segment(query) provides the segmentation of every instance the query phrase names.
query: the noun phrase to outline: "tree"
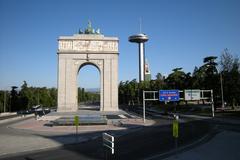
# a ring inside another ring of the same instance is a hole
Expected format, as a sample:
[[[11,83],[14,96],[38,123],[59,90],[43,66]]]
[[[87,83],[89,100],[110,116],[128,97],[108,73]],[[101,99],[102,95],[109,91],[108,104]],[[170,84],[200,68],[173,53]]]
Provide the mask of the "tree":
[[[50,88],[49,90],[51,99],[51,103],[50,106],[52,107],[56,107],[57,105],[57,89],[55,88]]]
[[[125,90],[125,86],[123,81],[120,81],[119,85],[118,89],[119,87],[119,103],[122,104],[126,104]]]
[[[164,75],[163,77],[161,73],[157,73],[156,78],[156,80],[164,80]]]
[[[157,73],[156,78],[155,80],[151,80],[149,86],[150,84],[149,89],[152,90],[158,90],[166,88],[165,79],[164,75],[163,77],[161,73]]]
[[[12,86],[10,93],[5,91],[0,91],[0,112],[4,111],[3,110],[4,101],[6,102],[6,107],[10,112],[13,111],[17,111],[25,109],[29,109],[33,106],[39,104],[45,107],[56,107],[57,105],[57,89],[55,88],[51,88],[41,87],[43,88],[37,87],[29,87],[26,81],[23,81],[23,83],[18,92],[17,90],[18,86]],[[4,95],[5,93],[6,95],[6,100],[4,100]]]
[[[234,60],[234,58],[232,54],[231,54],[227,48],[225,48],[220,57],[220,63],[219,61],[220,66],[220,68],[219,66],[221,72],[229,72],[233,69],[233,65],[234,61],[237,61],[237,57],[236,56]]]
[[[203,77],[205,77],[205,72],[202,72],[204,71],[195,66],[194,70],[192,74],[192,88],[194,88],[199,89],[197,88],[201,89],[203,85]]]
[[[215,97],[220,94],[219,86],[220,85],[215,82],[219,82],[218,72],[217,70],[217,66],[218,64],[214,61],[218,58],[215,56],[208,56],[203,59],[203,63],[205,63],[199,68],[198,73],[199,74],[198,77],[200,82],[200,89],[213,89],[213,90]]]
[[[10,112],[19,110],[18,105],[18,94],[16,90],[18,87],[16,86],[12,86],[11,89],[12,87],[11,91],[10,95],[11,93],[11,99]]]
[[[215,56],[207,56],[209,57],[205,57],[203,60],[204,64],[203,66],[205,67],[205,71],[207,75],[213,75],[218,73],[217,68],[216,69],[217,63],[214,61],[218,58]]]
[[[185,73],[185,78],[184,89],[192,89],[193,85],[193,80],[190,72],[189,71],[186,75]]]
[[[28,82],[24,81],[22,87],[21,85],[21,89],[19,93],[19,99],[20,103],[19,105],[20,109],[23,109],[30,108],[29,103],[29,99],[31,99],[31,93],[29,93],[29,89],[28,88],[27,83]]]
[[[121,83],[124,85],[121,87],[124,87],[120,90],[122,90],[123,93],[124,91],[125,96],[124,101],[125,99],[125,103],[130,104],[134,104],[134,101],[136,101],[138,96],[138,84],[136,80],[136,79],[131,80],[133,81],[126,81],[125,83]],[[124,95],[121,96],[124,97]]]
[[[81,93],[80,102],[85,102],[85,89],[83,88],[81,88]]]
[[[235,57],[230,53],[228,49],[224,49],[224,50],[220,57],[220,74],[222,75],[223,83],[224,100],[234,108],[236,105],[240,104],[240,98],[239,100],[240,94],[240,62],[238,57],[236,55]]]
[[[85,103],[95,103],[100,101],[100,94],[97,92],[88,92],[84,90],[86,89],[82,88],[79,87],[78,90],[78,101],[79,105],[84,102]],[[55,92],[57,92],[56,90]]]
[[[186,78],[186,74],[182,71],[182,68],[176,68],[172,70],[174,72],[170,74],[169,75],[166,80],[166,82],[169,88],[172,89],[184,89],[186,85],[185,86],[186,80],[185,82]]]

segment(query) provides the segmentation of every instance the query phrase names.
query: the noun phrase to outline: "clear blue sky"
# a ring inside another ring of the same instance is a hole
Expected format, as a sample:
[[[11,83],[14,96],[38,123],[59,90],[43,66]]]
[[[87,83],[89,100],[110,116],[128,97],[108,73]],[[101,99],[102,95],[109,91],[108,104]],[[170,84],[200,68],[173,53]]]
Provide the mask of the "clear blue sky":
[[[154,79],[157,72],[161,72],[164,75],[168,75],[174,67],[182,67],[185,72],[192,72],[195,66],[202,66],[202,60],[205,56],[214,55],[219,56],[224,48],[228,48],[233,54],[240,55],[240,0],[128,0],[120,0],[116,1],[110,0],[16,0],[0,0],[0,89],[8,89],[13,85],[20,86],[25,79],[30,86],[38,86],[57,87],[57,38],[62,35],[72,35],[76,33],[79,28],[85,28],[89,19],[91,20],[94,28],[100,28],[102,32],[105,36],[116,36],[120,38],[119,49],[120,53],[119,58],[119,80],[131,80],[138,77],[138,52],[137,45],[128,42],[128,36],[139,32],[139,17],[142,17],[142,31],[149,36],[149,40],[146,45],[146,56],[149,62],[152,75]],[[85,67],[79,74],[86,78],[79,77],[81,85],[87,88],[99,87],[99,72],[93,67]]]

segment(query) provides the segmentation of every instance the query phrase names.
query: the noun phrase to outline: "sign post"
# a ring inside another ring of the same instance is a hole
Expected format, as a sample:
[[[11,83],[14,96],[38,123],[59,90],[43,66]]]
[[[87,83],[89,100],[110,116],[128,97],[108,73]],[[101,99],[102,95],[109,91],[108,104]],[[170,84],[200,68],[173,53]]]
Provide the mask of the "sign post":
[[[145,91],[143,91],[143,121],[145,124]]]
[[[78,116],[74,116],[74,123],[76,127],[76,137],[78,141],[78,129],[79,121],[79,117]]]
[[[173,136],[174,138],[178,138],[178,135],[179,125],[177,120],[174,120],[173,123]]]
[[[155,95],[159,92],[157,91],[144,91],[143,89],[143,121],[145,124],[145,117],[146,119],[145,113],[146,101],[155,101],[160,100],[157,98],[159,97]],[[147,95],[149,96],[146,96]]]
[[[213,90],[211,90],[211,101],[212,111],[212,115],[213,119],[215,116],[214,111],[215,113],[214,109],[214,105],[213,94]]]
[[[179,119],[178,115],[174,115],[173,126],[173,136],[175,140],[175,144],[176,156],[177,154],[178,143],[179,131],[179,124],[178,119]]]

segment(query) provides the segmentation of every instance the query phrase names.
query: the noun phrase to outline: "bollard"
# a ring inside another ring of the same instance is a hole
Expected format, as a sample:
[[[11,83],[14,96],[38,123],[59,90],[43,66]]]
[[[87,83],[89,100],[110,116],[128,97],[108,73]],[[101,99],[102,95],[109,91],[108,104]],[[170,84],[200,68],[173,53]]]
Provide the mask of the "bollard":
[[[178,143],[179,129],[179,121],[178,123],[179,119],[179,116],[178,115],[174,115],[173,126],[173,136],[175,140],[175,153],[177,158],[177,153]]]
[[[80,117],[76,116],[74,118],[74,123],[76,127],[76,139],[78,142],[78,128],[79,122],[79,118]]]

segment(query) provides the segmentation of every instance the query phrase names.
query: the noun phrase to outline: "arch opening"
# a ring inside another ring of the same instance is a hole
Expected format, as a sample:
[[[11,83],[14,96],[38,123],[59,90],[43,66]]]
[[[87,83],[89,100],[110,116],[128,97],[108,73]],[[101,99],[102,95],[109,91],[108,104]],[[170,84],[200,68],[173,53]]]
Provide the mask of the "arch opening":
[[[77,96],[78,106],[78,110],[93,110],[100,111],[101,97],[100,91],[101,89],[101,76],[100,69],[94,63],[90,63],[89,62],[82,64],[79,68],[77,76]]]

